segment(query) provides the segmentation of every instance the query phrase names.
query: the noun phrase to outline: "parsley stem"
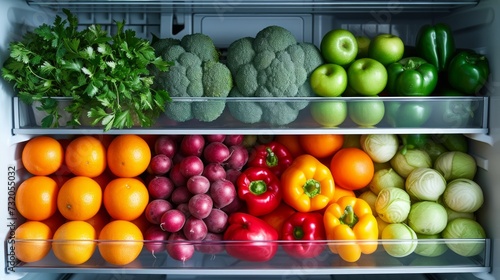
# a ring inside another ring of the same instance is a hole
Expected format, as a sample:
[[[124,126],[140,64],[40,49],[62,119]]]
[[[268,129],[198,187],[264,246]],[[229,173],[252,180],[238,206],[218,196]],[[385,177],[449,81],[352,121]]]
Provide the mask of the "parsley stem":
[[[31,66],[28,65],[27,67],[32,74],[38,78],[42,80],[49,81],[49,80],[52,81],[52,80],[42,77],[38,75],[32,70]]]

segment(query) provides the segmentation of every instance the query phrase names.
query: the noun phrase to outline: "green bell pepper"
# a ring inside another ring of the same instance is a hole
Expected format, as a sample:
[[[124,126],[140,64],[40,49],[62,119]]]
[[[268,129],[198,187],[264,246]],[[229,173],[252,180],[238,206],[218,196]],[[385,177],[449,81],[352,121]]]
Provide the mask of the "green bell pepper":
[[[427,61],[435,66],[439,72],[446,70],[456,50],[452,31],[450,27],[442,22],[434,25],[425,25],[421,27],[417,35],[416,44],[416,49],[419,57],[423,58]]]
[[[464,51],[461,51],[454,56],[450,62],[448,73],[448,83],[455,89],[467,95],[473,95],[478,94],[482,87],[486,84],[490,72],[488,61],[486,57],[471,50]]]
[[[431,137],[429,134],[401,134],[399,136],[402,142],[402,146],[401,151],[402,154],[406,154],[407,149],[408,150],[415,149],[422,149],[428,142]]]
[[[438,96],[450,97],[450,100],[440,100],[434,103],[433,117],[432,115],[433,125],[437,127],[444,127],[463,128],[468,126],[474,120],[475,112],[478,108],[478,104],[470,100],[458,98],[453,98],[463,96],[465,95],[457,90],[448,88],[444,88],[437,92]]]
[[[465,135],[461,134],[435,134],[431,137],[438,143],[442,144],[447,150],[452,151],[458,151],[462,152],[467,153],[469,149],[468,139]]]
[[[405,146],[410,149],[418,149],[424,147],[427,142],[429,141],[430,135],[428,134],[403,134],[399,135],[403,144],[403,146]]]
[[[429,63],[421,57],[408,57],[402,59],[399,61],[391,64],[387,67],[388,77],[387,89],[391,95],[410,96],[427,96],[431,94],[437,86],[438,80],[438,72],[435,66]]]
[[[388,124],[393,127],[400,128],[411,128],[420,127],[428,121],[431,115],[432,109],[432,105],[427,102],[411,101],[397,102],[399,101],[391,101],[386,103],[386,110],[385,119]]]

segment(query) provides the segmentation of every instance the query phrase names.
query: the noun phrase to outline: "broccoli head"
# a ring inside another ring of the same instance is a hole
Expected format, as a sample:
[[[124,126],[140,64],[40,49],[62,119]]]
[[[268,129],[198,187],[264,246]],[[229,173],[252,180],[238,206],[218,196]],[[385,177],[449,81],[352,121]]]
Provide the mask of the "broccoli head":
[[[277,98],[305,97],[316,96],[309,85],[309,77],[313,70],[324,62],[319,49],[311,43],[298,43],[292,33],[283,27],[275,26],[269,26],[258,32],[255,38],[245,37],[234,41],[229,47],[227,53],[227,65],[232,74],[234,81],[234,86],[229,94],[230,97],[263,97],[274,98],[274,101],[236,102],[229,102],[228,107],[232,115],[237,119],[246,123],[265,122],[274,125],[284,125],[288,124],[296,119],[300,111],[308,105],[307,101],[276,102]]]
[[[155,83],[156,87],[167,90],[171,97],[182,97],[186,98],[195,97],[201,98],[191,102],[174,100],[166,105],[165,113],[170,119],[181,122],[196,119],[200,121],[209,122],[218,118],[222,113],[225,107],[225,100],[233,86],[233,81],[231,73],[225,64],[219,62],[219,54],[212,40],[209,36],[199,33],[184,36],[181,40],[170,38],[159,39],[152,45],[158,55],[165,59],[174,63],[167,72],[155,72]],[[221,97],[212,99],[212,97]]]

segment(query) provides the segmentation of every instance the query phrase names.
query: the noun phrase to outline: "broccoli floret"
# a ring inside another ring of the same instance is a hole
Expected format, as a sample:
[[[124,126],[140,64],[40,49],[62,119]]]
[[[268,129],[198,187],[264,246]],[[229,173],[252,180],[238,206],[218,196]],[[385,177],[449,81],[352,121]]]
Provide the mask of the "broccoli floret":
[[[283,51],[289,47],[289,46],[297,44],[297,42],[293,34],[284,28],[279,26],[270,26],[263,29],[256,35],[254,43],[254,48],[256,52],[270,51],[271,52],[278,52]]]
[[[212,39],[208,36],[200,33],[194,33],[196,34],[187,35],[182,38],[180,43],[186,51],[194,54],[200,58],[204,62],[215,61],[219,61],[219,54],[213,43]]]
[[[239,120],[243,122],[252,124],[253,123],[257,123],[261,121],[263,113],[263,110],[259,103],[250,99],[247,101],[240,101],[238,100],[234,101],[230,101],[226,104],[232,116]],[[233,87],[230,93],[230,96],[235,97],[246,97],[241,95],[236,87]],[[242,117],[242,119],[239,118]]]
[[[159,39],[152,44],[154,47],[156,56],[163,56],[161,55],[165,53],[165,50],[175,45],[180,45],[180,40],[172,38],[162,38],[164,39]]]
[[[324,62],[319,49],[311,43],[298,43],[293,34],[283,27],[275,26],[269,26],[258,32],[255,38],[247,37],[236,40],[229,46],[227,54],[227,65],[233,75],[234,87],[228,96],[235,97],[251,97],[284,98],[316,96],[309,85],[309,77],[313,70]],[[291,101],[289,102],[231,102],[227,104],[232,115],[241,122],[250,123],[263,122],[276,125],[285,125],[295,120],[301,110],[307,106],[308,101]]]
[[[152,45],[158,54],[166,60],[174,63],[167,72],[155,72],[155,85],[168,91],[171,97],[219,97],[223,98],[227,97],[233,85],[232,75],[227,66],[219,62],[219,54],[211,38],[206,35],[198,33],[184,36],[181,40],[167,38],[159,40]],[[225,99],[220,99],[213,101],[208,99],[203,101],[195,101],[191,102],[183,101],[176,102],[175,99],[166,105],[165,113],[170,119],[181,122],[196,119],[200,121],[209,122],[218,118],[222,113],[225,107]]]
[[[202,79],[204,96],[211,97],[226,97],[230,91],[233,86],[232,76],[228,68],[223,64],[219,62],[209,61],[203,65],[203,75]]]
[[[234,41],[231,45],[234,50],[238,50],[238,52],[234,51],[230,53],[227,53],[227,60],[226,64],[232,73],[236,72],[243,65],[247,65],[252,63],[256,54],[252,46],[254,39],[250,37],[245,37]]]

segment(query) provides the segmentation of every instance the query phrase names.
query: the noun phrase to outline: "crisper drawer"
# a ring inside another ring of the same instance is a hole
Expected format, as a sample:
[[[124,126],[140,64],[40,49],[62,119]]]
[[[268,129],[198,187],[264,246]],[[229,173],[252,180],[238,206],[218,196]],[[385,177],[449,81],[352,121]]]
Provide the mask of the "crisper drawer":
[[[327,98],[313,97],[301,98],[172,98],[166,109],[166,113],[159,117],[151,127],[133,127],[121,130],[114,130],[114,133],[159,134],[191,134],[195,133],[212,134],[305,134],[322,133],[353,134],[368,133],[372,134],[391,133],[450,133],[487,134],[488,97],[477,97],[379,97],[375,99],[368,97],[349,97]],[[79,134],[102,133],[104,127],[91,125],[82,119],[80,126],[66,126],[71,117],[65,114],[64,109],[71,100],[59,99],[61,119],[57,128],[41,128],[41,121],[45,116],[37,109],[38,105],[28,106],[15,97],[13,102],[14,112],[13,134]]]
[[[491,241],[487,239],[464,239],[458,240],[427,239],[418,241],[398,240],[380,240],[376,243],[377,249],[374,253],[362,255],[357,262],[346,262],[338,255],[331,252],[330,248],[340,250],[345,246],[367,246],[368,242],[358,241],[357,245],[344,241],[312,241],[305,243],[290,241],[277,241],[271,242],[279,248],[276,254],[271,260],[264,262],[240,260],[229,255],[225,250],[237,246],[244,251],[246,246],[252,251],[255,246],[268,247],[272,243],[264,241],[245,244],[241,242],[232,243],[228,241],[212,242],[208,241],[198,242],[193,241],[188,243],[179,241],[157,242],[148,241],[144,243],[144,247],[154,245],[159,251],[153,253],[144,248],[137,259],[131,263],[123,266],[112,265],[104,260],[97,249],[92,257],[82,265],[69,265],[61,262],[54,256],[52,251],[41,261],[30,263],[17,262],[13,260],[9,261],[8,271],[23,272],[78,273],[150,274],[189,275],[326,275],[366,274],[447,273],[469,273],[486,274],[491,270],[490,261]],[[192,258],[183,262],[171,258],[164,249],[168,246],[192,246],[196,249]],[[293,257],[283,250],[284,246],[307,246],[323,251],[318,256],[311,258],[299,258]],[[484,248],[479,254],[472,256],[461,256],[448,249],[447,246],[471,246]],[[393,257],[387,253],[392,251],[391,247],[409,248],[414,245],[418,246],[415,252],[403,257]],[[414,253],[443,248],[447,251],[436,257],[424,256]],[[12,248],[17,244],[10,240],[6,240],[6,248]],[[113,243],[110,241],[96,241],[97,246],[104,243]],[[205,251],[210,251],[215,253],[201,253]],[[14,253],[8,251],[9,256]]]

